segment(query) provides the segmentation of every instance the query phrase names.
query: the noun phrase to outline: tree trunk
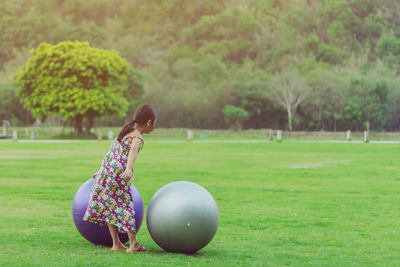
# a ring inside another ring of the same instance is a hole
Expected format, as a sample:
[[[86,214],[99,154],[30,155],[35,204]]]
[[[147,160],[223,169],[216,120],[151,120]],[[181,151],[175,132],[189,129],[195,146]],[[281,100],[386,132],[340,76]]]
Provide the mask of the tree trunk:
[[[336,118],[334,118],[334,132],[338,131],[337,130],[336,125]]]
[[[90,131],[92,127],[93,129],[94,123],[94,119],[95,117],[91,115],[88,115],[87,118],[86,133],[88,135],[90,135]]]
[[[83,117],[82,115],[77,115],[74,119],[74,124],[75,134],[77,135],[81,135],[83,131],[82,129],[82,125]]]
[[[288,115],[288,123],[289,131],[292,131],[292,113],[290,109],[290,108],[287,109]]]
[[[242,122],[240,120],[236,120],[235,124],[235,128],[236,132],[237,130],[241,130],[242,128]]]
[[[319,107],[319,116],[320,130],[323,131],[324,129],[324,123],[323,112],[323,108],[321,104]]]

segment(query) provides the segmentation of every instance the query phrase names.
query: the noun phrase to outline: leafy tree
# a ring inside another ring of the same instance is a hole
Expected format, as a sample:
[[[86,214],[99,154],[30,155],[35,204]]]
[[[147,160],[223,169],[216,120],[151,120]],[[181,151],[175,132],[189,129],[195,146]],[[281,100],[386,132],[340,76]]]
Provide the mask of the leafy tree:
[[[222,112],[223,112],[225,119],[226,123],[228,123],[231,127],[231,128],[235,127],[237,129],[241,129],[242,127],[243,122],[248,119],[248,112],[242,108],[230,105],[226,105],[228,106],[225,106]]]
[[[18,86],[18,94],[25,107],[31,110],[34,116],[41,119],[51,116],[61,115],[65,119],[72,120],[77,134],[82,133],[83,119],[87,119],[86,133],[90,133],[95,118],[102,116],[114,116],[121,117],[126,114],[128,107],[128,100],[124,94],[128,89],[128,80],[132,83],[138,76],[129,79],[129,76],[134,74],[129,64],[114,51],[109,51],[91,47],[88,43],[77,42],[63,42],[56,45],[52,45],[45,43],[40,44],[36,49],[32,51],[32,56],[17,74],[15,80]]]
[[[103,25],[108,17],[112,17],[119,13],[120,5],[125,1],[117,0],[112,1],[104,0],[93,0],[89,1],[81,0],[70,0],[66,1],[64,0],[61,10],[62,15],[69,19],[75,24],[81,24],[88,21],[92,21],[98,25]]]
[[[219,14],[214,16],[203,16],[200,21],[188,31],[186,35],[188,40],[195,49],[203,48],[207,52],[217,53],[221,55],[223,59],[229,62],[242,63],[246,57],[252,57],[257,56],[252,53],[252,47],[257,35],[260,33],[260,28],[258,23],[254,18],[251,12],[247,8],[234,7],[228,8]]]
[[[51,40],[51,43],[57,43],[61,42],[65,40],[65,36],[69,36],[69,40],[74,40],[85,41],[89,42],[93,45],[99,45],[102,41],[104,37],[103,36],[99,27],[92,22],[84,25],[73,25],[68,24],[66,25],[61,23],[56,27],[51,30],[49,34],[49,40]]]
[[[374,129],[380,130],[384,122],[384,111],[386,107],[387,99],[389,90],[387,81],[381,79],[375,80],[375,77],[358,76],[351,78],[350,85],[350,93],[351,95],[347,111],[346,118],[353,122],[351,123],[359,129],[363,126],[359,123],[364,123],[371,126]],[[357,114],[357,116],[353,115],[348,114]]]
[[[7,84],[0,85],[0,107],[1,105],[0,114],[0,121],[5,120],[10,120],[12,127],[19,124],[23,124],[28,125],[34,122],[34,118],[32,116],[30,111],[23,108],[23,107],[15,93],[15,85],[11,83]]]
[[[355,129],[360,130],[362,122],[362,115],[363,115],[360,107],[356,104],[351,102],[344,108],[344,115],[346,119],[349,123],[351,128]]]
[[[378,43],[378,55],[385,60],[390,67],[392,67],[396,68],[398,74],[400,74],[400,38],[396,36],[397,37],[385,37],[380,39]]]
[[[400,129],[400,115],[399,117],[400,111],[400,80],[398,79],[392,79],[390,82],[391,86],[387,97],[387,103],[386,108],[384,113],[385,115],[384,117],[385,129],[391,131],[395,131],[399,129]]]
[[[304,103],[306,109],[312,120],[312,124],[315,130],[331,130],[336,131],[338,123],[343,117],[343,110],[347,100],[348,83],[348,79],[342,72],[336,71],[321,67],[312,70],[307,73],[307,82],[312,89],[312,93],[306,103]]]
[[[249,116],[248,120],[243,122],[243,127],[248,128],[279,128],[282,121],[276,118],[281,118],[281,109],[274,102],[269,91],[265,90],[265,81],[268,80],[269,76],[265,71],[257,67],[255,63],[249,60],[241,66],[232,66],[228,74],[228,83],[229,91],[225,92],[225,100],[229,94],[230,99],[223,103],[240,107],[246,110]],[[283,115],[283,121],[285,118]]]
[[[42,14],[35,14],[30,10],[31,6],[29,2],[25,1],[17,1],[21,3],[14,1],[1,1],[0,8],[0,65],[0,71],[2,66],[6,61],[14,59],[15,51],[23,48],[27,46],[35,46],[39,44],[42,39],[46,37],[50,27],[49,28],[48,18]]]
[[[119,51],[121,56],[134,66],[141,69],[143,83],[134,84],[138,94],[146,88],[143,98],[130,97],[128,105],[129,117],[136,106],[145,101],[154,105],[160,110],[160,125],[164,127],[183,127],[220,128],[226,126],[222,110],[227,105],[241,107],[249,113],[249,119],[242,124],[246,128],[281,127],[286,124],[286,115],[271,93],[261,84],[275,73],[284,72],[288,69],[298,69],[300,76],[305,77],[312,88],[310,96],[299,105],[294,118],[297,126],[303,129],[345,130],[351,122],[345,118],[344,108],[351,103],[357,104],[363,114],[358,128],[368,121],[374,129],[400,129],[397,122],[396,91],[392,84],[398,84],[400,69],[399,39],[400,35],[400,6],[397,0],[309,0],[305,1],[291,0],[210,0],[198,1],[176,0],[91,0],[54,0],[10,0],[0,2],[0,72],[12,73],[8,62],[14,62],[20,69],[26,61],[16,61],[22,52],[27,58],[29,49],[35,48],[42,42],[54,44],[70,40],[88,41],[94,47]],[[355,85],[346,73],[356,73],[355,77],[368,76],[379,64],[385,71],[366,82]],[[388,82],[389,94],[384,102],[381,93],[374,92],[378,81]],[[384,73],[394,69],[398,74],[388,80]],[[0,80],[0,84],[8,86],[10,79],[4,81]],[[14,113],[9,105],[5,105],[9,113]],[[102,119],[101,123],[115,123]],[[124,96],[133,94],[126,91]]]

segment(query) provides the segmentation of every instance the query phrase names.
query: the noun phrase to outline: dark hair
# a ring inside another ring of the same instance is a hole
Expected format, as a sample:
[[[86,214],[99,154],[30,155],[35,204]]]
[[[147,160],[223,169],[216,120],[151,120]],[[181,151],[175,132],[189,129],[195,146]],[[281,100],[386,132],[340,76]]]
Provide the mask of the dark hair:
[[[121,142],[124,136],[130,132],[134,131],[134,126],[136,122],[139,125],[143,125],[147,123],[150,119],[154,124],[156,117],[156,113],[154,108],[147,104],[145,104],[141,106],[136,110],[134,120],[133,120],[126,124],[125,125],[121,130],[118,136],[117,141]]]

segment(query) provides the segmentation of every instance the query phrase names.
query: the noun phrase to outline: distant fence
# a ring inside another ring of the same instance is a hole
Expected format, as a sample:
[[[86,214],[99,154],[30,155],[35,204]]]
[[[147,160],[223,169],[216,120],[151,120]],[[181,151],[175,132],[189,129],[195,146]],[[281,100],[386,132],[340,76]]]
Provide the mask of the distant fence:
[[[326,139],[330,138],[339,139],[346,139],[347,135],[347,131],[339,132],[312,131],[308,132],[304,131],[293,131],[291,132],[287,131],[283,131],[283,136],[294,138],[317,138]],[[382,138],[389,139],[400,139],[400,132],[373,132],[369,131],[368,134],[369,138],[374,139],[378,139]],[[364,137],[364,132],[351,132],[351,139],[363,139]]]
[[[231,138],[250,137],[273,140],[286,139],[311,139],[354,140],[378,140],[382,139],[391,140],[400,140],[400,132],[357,132],[343,131],[337,132],[315,131],[282,131],[274,129],[247,129],[238,131],[232,130],[216,130],[198,129],[176,128],[158,128],[148,137],[171,138],[182,138],[190,140],[200,138]],[[8,136],[3,135],[3,138],[26,139],[62,139],[74,137],[74,132],[72,128],[66,127],[18,127],[20,128],[10,127]],[[92,137],[82,136],[82,138],[105,139],[113,139],[119,132],[121,127],[98,127],[92,129]]]
[[[203,135],[210,136],[252,136],[263,137],[270,138],[268,137],[276,138],[279,130],[269,129],[247,129],[238,131],[232,130],[217,130],[195,129],[191,129],[193,136]],[[349,132],[347,131],[328,132],[326,131],[281,131],[282,138],[301,138],[308,139],[306,138],[315,139],[347,139]],[[186,136],[188,129],[182,128],[173,128],[171,129],[165,128],[161,129],[156,129],[155,134],[158,135],[173,135]],[[378,139],[382,138],[387,139],[400,139],[400,132],[372,132],[368,132],[368,137],[371,138]],[[350,132],[350,139],[363,139],[365,134],[363,130],[363,132]]]

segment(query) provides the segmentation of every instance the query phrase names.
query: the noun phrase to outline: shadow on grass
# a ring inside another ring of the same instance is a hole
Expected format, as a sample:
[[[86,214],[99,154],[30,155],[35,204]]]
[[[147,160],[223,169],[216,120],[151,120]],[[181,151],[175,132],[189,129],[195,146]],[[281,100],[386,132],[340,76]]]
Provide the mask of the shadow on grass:
[[[212,250],[203,251],[203,250],[198,251],[192,254],[169,252],[160,248],[146,247],[147,248],[147,252],[136,252],[132,254],[145,255],[151,254],[149,255],[164,256],[186,256],[190,258],[208,258],[219,257],[222,255],[222,251]],[[104,252],[107,251],[107,252],[116,253],[112,251],[111,252],[111,247],[93,244],[89,242],[85,245],[87,246],[85,247],[97,250],[99,250],[94,252],[96,253],[94,254],[99,253],[99,251]],[[124,245],[129,246],[129,242]]]
[[[208,252],[199,251],[192,254],[181,253],[169,252],[161,249],[157,249],[149,248],[151,249],[146,249],[148,250],[144,253],[150,253],[156,255],[170,255],[168,256],[174,255],[178,256],[179,255],[183,255],[192,258],[199,258],[208,257],[212,256],[212,257],[221,255],[221,253],[217,251],[206,251]]]

